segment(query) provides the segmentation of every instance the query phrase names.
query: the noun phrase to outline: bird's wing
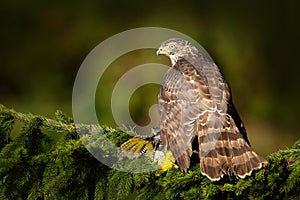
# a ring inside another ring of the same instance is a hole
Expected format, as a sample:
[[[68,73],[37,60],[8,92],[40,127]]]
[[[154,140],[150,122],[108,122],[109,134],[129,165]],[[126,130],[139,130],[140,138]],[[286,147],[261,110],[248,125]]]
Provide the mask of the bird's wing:
[[[202,62],[202,73],[205,74],[205,79],[209,92],[208,96],[210,100],[200,102],[200,108],[201,112],[198,123],[198,137],[200,164],[201,172],[212,180],[219,180],[224,174],[233,175],[231,174],[241,177],[251,174],[252,170],[260,168],[265,161],[265,160],[254,152],[250,147],[244,126],[232,102],[230,89],[227,83],[222,76],[217,66],[211,61],[207,62]],[[209,108],[206,110],[202,108]]]
[[[228,115],[229,115],[233,118],[234,122],[238,129],[244,139],[248,144],[250,147],[250,142],[247,135],[245,126],[241,118],[238,113],[236,108],[231,99],[230,100],[229,102],[228,100],[228,112],[227,110]]]
[[[169,69],[164,78],[161,87],[158,98],[160,117],[160,134],[163,144],[169,148],[172,152],[180,168],[185,171],[190,167],[190,157],[192,153],[192,141],[196,134],[196,122],[200,113],[199,102],[208,99],[204,96],[208,93],[205,83],[191,64],[184,60],[179,60],[173,67]]]
[[[218,103],[218,109],[221,109],[225,113],[227,112],[233,119],[236,125],[243,137],[250,146],[250,143],[246,131],[245,127],[232,101],[232,95],[230,87],[226,80],[224,79],[222,74],[217,66],[210,57],[206,57],[205,55],[194,53],[193,56],[188,56],[190,57],[186,60],[193,65],[193,66],[201,76],[206,84],[210,94],[212,94],[212,99],[213,103]]]

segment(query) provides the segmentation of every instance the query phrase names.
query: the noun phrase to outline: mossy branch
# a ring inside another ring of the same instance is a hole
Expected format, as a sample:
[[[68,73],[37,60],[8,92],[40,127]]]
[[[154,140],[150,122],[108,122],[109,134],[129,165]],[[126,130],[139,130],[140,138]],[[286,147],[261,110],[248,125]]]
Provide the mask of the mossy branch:
[[[295,143],[291,149],[281,150],[267,157],[268,165],[264,168],[243,179],[232,177],[225,177],[217,182],[212,182],[200,173],[199,166],[195,165],[185,174],[174,167],[167,171],[159,171],[143,173],[127,173],[109,168],[101,163],[92,156],[79,138],[78,132],[91,132],[89,136],[93,142],[90,146],[97,148],[102,145],[109,151],[109,146],[105,147],[106,141],[102,139],[102,134],[118,146],[127,140],[130,136],[122,130],[96,125],[75,125],[70,117],[58,110],[55,114],[55,120],[38,115],[19,113],[0,104],[0,145],[1,149],[0,158],[0,198],[5,199],[133,199],[257,199],[299,199],[300,195],[300,139]],[[12,139],[11,134],[15,120],[24,124],[17,139]],[[54,142],[43,132],[44,128],[62,136],[58,142]],[[92,134],[93,131],[101,131],[100,135]],[[51,143],[50,147],[46,148],[43,143]]]

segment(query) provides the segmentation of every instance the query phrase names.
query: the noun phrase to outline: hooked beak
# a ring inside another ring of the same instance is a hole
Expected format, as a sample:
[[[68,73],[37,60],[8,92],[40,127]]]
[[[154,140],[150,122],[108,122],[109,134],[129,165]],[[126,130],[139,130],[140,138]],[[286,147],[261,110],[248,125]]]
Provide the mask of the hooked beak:
[[[164,49],[160,47],[157,51],[157,53],[156,51],[157,56],[162,55],[168,55],[168,53],[164,50],[162,50]]]

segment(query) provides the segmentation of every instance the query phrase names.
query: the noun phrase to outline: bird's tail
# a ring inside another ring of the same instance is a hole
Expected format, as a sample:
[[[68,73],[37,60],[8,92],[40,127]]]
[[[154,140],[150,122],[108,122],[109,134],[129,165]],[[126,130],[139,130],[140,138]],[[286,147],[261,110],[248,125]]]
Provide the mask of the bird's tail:
[[[202,174],[206,175],[210,180],[215,181],[219,180],[225,175],[234,175],[243,178],[247,175],[251,175],[251,171],[259,169],[266,163],[266,160],[260,156],[252,149],[239,132],[234,123],[232,118],[228,118],[228,122],[229,126],[221,129],[220,131],[215,131],[219,129],[217,129],[212,127],[207,129],[205,134],[203,134],[203,129],[198,138],[199,147],[200,167]]]
[[[210,180],[215,181],[219,180],[225,175],[234,175],[244,179],[246,175],[250,175],[253,170],[261,169],[262,165],[266,163],[266,160],[253,151],[253,150],[244,139],[235,133],[225,132],[221,132],[219,136],[218,140],[214,141],[215,143],[214,147],[207,151],[207,138],[205,143],[203,140],[204,138],[199,137],[199,146],[200,166],[202,174],[206,175]]]

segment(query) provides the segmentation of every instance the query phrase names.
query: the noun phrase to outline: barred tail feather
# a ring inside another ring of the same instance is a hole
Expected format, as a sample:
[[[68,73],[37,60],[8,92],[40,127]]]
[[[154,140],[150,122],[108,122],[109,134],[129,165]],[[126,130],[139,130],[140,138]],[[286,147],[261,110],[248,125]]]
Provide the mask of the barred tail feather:
[[[199,137],[199,146],[200,166],[201,172],[213,181],[217,181],[221,179],[224,175],[234,175],[244,179],[246,175],[251,175],[251,172],[254,170],[260,169],[264,163],[266,163],[265,159],[261,157],[256,153],[252,149],[240,134],[236,133],[226,132],[221,132],[223,133],[209,133],[206,135]],[[206,139],[209,134],[213,135],[215,134],[216,136],[210,138],[215,138],[216,140],[214,142],[213,140],[209,141]],[[208,147],[213,144],[214,144],[213,149]],[[217,135],[220,135],[217,139]]]

